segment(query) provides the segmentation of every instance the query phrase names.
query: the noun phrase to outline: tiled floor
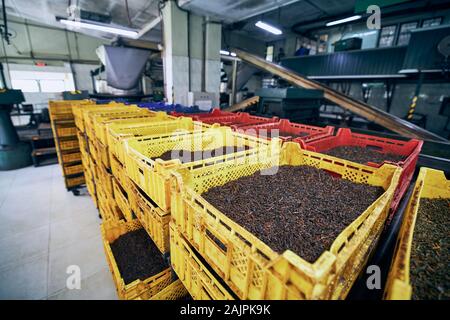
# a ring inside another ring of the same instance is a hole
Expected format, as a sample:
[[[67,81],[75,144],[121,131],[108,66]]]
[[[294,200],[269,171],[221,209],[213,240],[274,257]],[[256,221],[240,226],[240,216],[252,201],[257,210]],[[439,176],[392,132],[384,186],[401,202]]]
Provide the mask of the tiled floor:
[[[11,171],[0,171],[0,299],[117,299],[114,284],[104,255],[100,233],[98,213],[89,195],[74,196],[71,192],[66,191],[60,168],[57,164],[38,168],[32,167]],[[69,290],[66,286],[66,280],[71,275],[66,272],[69,265],[76,265],[80,267],[81,275],[81,288]]]

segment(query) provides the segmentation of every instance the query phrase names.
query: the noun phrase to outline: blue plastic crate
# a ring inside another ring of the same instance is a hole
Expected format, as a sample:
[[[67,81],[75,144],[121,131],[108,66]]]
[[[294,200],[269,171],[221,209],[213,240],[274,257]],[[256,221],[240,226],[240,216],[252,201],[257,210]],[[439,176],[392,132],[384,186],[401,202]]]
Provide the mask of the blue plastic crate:
[[[187,107],[179,104],[166,104],[162,102],[144,102],[136,104],[140,107],[145,108],[154,111],[177,112],[184,113],[196,113],[205,112],[198,108],[198,106]]]

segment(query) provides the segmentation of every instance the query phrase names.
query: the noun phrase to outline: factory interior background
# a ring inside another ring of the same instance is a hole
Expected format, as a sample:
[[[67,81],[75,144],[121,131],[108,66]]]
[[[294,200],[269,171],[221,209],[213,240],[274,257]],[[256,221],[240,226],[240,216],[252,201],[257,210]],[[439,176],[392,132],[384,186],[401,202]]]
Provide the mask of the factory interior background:
[[[2,0],[0,26],[0,300],[316,300],[450,300],[449,252],[450,170],[450,0],[241,0],[237,1],[201,0]]]

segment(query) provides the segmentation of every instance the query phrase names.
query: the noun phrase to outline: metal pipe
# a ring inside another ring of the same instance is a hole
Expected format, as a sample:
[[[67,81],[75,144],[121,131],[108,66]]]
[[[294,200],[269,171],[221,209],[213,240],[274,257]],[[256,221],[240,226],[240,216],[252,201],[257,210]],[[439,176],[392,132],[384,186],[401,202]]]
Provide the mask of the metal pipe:
[[[284,67],[265,60],[257,56],[239,49],[234,49],[234,51],[242,60],[270,73],[278,76],[294,85],[310,89],[324,90],[324,98],[340,106],[341,107],[397,133],[410,138],[424,139],[438,141],[448,141],[445,138],[426,130],[407,121],[372,106],[340,93],[322,84],[308,79]]]
[[[202,67],[201,86],[201,92],[205,92],[206,90],[206,19],[204,16],[202,26]]]
[[[236,60],[232,62],[232,84],[230,100],[230,106],[234,105],[236,102],[236,91],[237,73],[237,66],[238,62]]]

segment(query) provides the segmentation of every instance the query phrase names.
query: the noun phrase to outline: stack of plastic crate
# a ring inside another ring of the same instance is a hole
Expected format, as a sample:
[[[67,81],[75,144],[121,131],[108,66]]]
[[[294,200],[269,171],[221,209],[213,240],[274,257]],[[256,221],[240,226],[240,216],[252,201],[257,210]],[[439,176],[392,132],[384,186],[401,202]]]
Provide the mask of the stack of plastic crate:
[[[121,110],[124,105],[117,103],[112,103],[100,106],[94,103],[88,104],[90,105],[75,106],[73,110],[75,124],[77,128],[77,135],[80,147],[82,163],[84,171],[86,184],[87,189],[97,207],[100,208],[99,200],[98,198],[96,181],[98,176],[96,162],[93,155],[96,154],[94,149],[86,133],[88,127],[85,123],[84,119],[88,113],[97,111],[114,110]]]
[[[310,142],[315,141],[327,137],[332,136],[334,132],[334,127],[331,126],[321,127],[290,122],[289,120],[285,119],[278,120],[280,121],[260,124],[240,126],[238,130],[245,133],[269,138],[273,137],[277,137],[283,141],[288,141],[301,142],[299,141]]]
[[[388,300],[410,300],[413,293],[413,288],[411,284],[413,281],[410,274],[410,266],[414,263],[412,255],[412,249],[414,234],[416,227],[416,222],[422,199],[446,199],[450,202],[450,181],[446,176],[444,171],[440,171],[428,168],[422,167],[420,171],[414,187],[414,190],[406,208],[398,238],[397,243],[384,294],[384,298]],[[432,277],[433,272],[424,272],[424,278],[428,277]],[[448,283],[442,283],[442,287],[448,285]],[[434,246],[440,247],[436,242]]]
[[[172,192],[170,200],[172,221],[170,228],[172,266],[189,291],[190,285],[203,275],[215,274],[217,279],[221,279],[231,291],[233,296],[243,299],[341,299],[345,298],[372,251],[383,229],[402,169],[386,163],[379,168],[370,168],[347,161],[300,149],[299,143],[285,142],[279,154],[269,154],[263,161],[256,159],[257,155],[243,162],[232,158],[216,163],[200,162],[188,169],[171,171],[176,180],[172,184]],[[386,191],[335,239],[329,250],[324,251],[314,263],[310,263],[290,250],[280,253],[274,251],[255,236],[207,202],[201,194],[212,188],[276,165],[312,166],[354,182],[381,187]],[[208,271],[196,273],[190,270],[199,270],[197,258]],[[209,296],[213,297],[216,291],[207,291]]]
[[[169,128],[162,123],[174,121],[181,124],[180,120],[170,116],[163,112],[155,112],[129,105],[105,105],[86,108],[76,114],[81,118],[77,121],[80,131],[78,136],[84,140],[83,144],[87,147],[86,169],[89,173],[85,175],[91,179],[93,191],[91,195],[97,203],[102,221],[101,229],[106,257],[114,280],[119,298],[124,299],[174,299],[183,297],[187,292],[175,279],[169,264],[165,270],[144,280],[137,280],[127,284],[124,281],[111,249],[111,244],[119,237],[127,233],[143,228],[145,226],[135,217],[138,210],[135,187],[127,175],[123,163],[116,156],[115,150],[120,149],[120,156],[125,152],[116,146],[124,146],[121,141],[124,136],[124,130],[120,130],[120,138],[118,134],[113,143],[109,143],[109,136],[110,128],[135,127],[143,132],[154,133],[155,127],[162,128]],[[153,241],[158,248],[160,242]]]
[[[303,149],[322,153],[337,147],[348,146],[354,146],[372,149],[384,153],[390,153],[396,155],[400,155],[404,157],[404,161],[394,162],[385,161],[382,163],[374,163],[372,162],[365,164],[365,167],[380,167],[385,163],[389,163],[403,168],[402,174],[400,178],[399,183],[394,195],[394,198],[391,204],[390,213],[388,220],[390,222],[397,210],[399,204],[410,184],[412,179],[423,143],[421,140],[412,139],[408,141],[404,141],[393,139],[380,137],[352,132],[350,128],[339,128],[336,135],[322,136],[321,138],[312,140],[297,140]]]
[[[93,199],[97,204],[101,217],[105,220],[111,219],[116,220],[121,219],[124,215],[122,211],[115,200],[114,183],[115,180],[112,173],[110,165],[108,148],[103,144],[101,139],[105,137],[101,134],[106,130],[105,126],[107,122],[116,119],[136,117],[141,119],[149,113],[144,110],[140,109],[135,106],[129,106],[122,104],[115,103],[99,106],[93,106],[89,109],[82,110],[81,115],[80,127],[84,130],[83,134],[89,151],[85,161],[89,164],[86,167],[87,171],[86,178],[89,191]]]
[[[81,154],[74,119],[74,115],[71,108],[92,103],[90,100],[70,100],[68,101],[49,101],[49,111],[58,159],[62,169],[66,187],[68,190],[76,192],[77,188],[84,184],[85,180],[83,172],[83,168],[81,162]]]
[[[210,165],[232,159],[238,159],[244,162],[253,157],[265,158],[269,152],[279,153],[280,141],[264,139],[234,132],[229,127],[208,126],[197,124],[201,126],[199,130],[192,132],[169,132],[165,134],[128,137],[125,141],[125,167],[127,176],[132,180],[137,200],[138,208],[135,214],[164,255],[170,254],[171,261],[175,271],[190,294],[195,299],[235,299],[230,289],[223,285],[219,276],[212,271],[202,260],[198,254],[188,243],[178,236],[179,232],[175,225],[172,229],[169,225],[172,215],[171,200],[173,191],[172,186],[176,179],[172,172],[178,172],[182,175],[187,174],[199,166]],[[178,160],[164,160],[159,157],[167,152],[175,150],[187,150],[193,152],[204,152],[223,147],[242,147],[233,153],[215,156],[207,160],[195,159],[182,163]],[[173,122],[184,123],[186,129],[189,123],[194,123],[190,118],[181,118]]]

